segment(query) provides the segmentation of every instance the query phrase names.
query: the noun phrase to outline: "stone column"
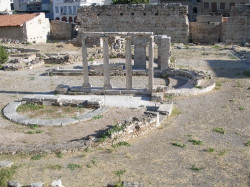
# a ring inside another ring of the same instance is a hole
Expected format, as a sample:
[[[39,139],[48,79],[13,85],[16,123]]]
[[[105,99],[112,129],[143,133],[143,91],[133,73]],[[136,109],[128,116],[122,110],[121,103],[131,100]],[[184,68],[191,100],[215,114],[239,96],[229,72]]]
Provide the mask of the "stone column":
[[[160,70],[164,70],[168,69],[170,61],[171,51],[170,52],[171,41],[171,37],[167,37],[166,35],[162,35],[159,40],[158,51],[158,62],[159,60],[158,66]]]
[[[145,37],[141,36],[135,36],[133,42],[134,40],[134,69],[146,69],[146,42]]]
[[[112,87],[110,83],[109,64],[109,53],[108,38],[110,37],[102,37],[103,43],[103,60],[104,76],[104,84],[103,89],[112,89]]]
[[[83,39],[82,37],[82,60],[83,70],[83,74],[84,82],[82,86],[85,89],[90,89],[91,87],[91,85],[89,83],[88,66],[87,53],[86,38],[85,36]]]
[[[132,89],[132,73],[133,75],[132,69],[131,54],[131,43],[132,37],[126,37],[126,89]]]
[[[154,36],[150,36],[149,39],[149,70],[148,68],[149,73],[148,86],[148,90],[152,91],[154,82],[154,66],[153,68],[154,60]]]

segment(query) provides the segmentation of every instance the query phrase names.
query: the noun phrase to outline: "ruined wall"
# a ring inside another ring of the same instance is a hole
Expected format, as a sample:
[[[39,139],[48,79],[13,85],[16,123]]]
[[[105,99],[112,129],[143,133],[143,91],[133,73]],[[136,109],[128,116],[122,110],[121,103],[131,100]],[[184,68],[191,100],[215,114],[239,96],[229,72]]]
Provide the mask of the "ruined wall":
[[[223,23],[222,30],[223,35],[222,36],[222,40],[227,43],[237,43],[242,44],[246,42],[250,42],[250,5],[238,5],[235,7],[233,7],[227,22]]]
[[[234,7],[230,13],[230,17],[226,19],[222,19],[221,16],[206,16],[202,15],[197,17],[197,22],[190,22],[190,40],[195,43],[206,43],[213,44],[219,42],[223,42],[231,44],[243,44],[246,42],[250,42],[250,5],[238,5]]]
[[[53,20],[50,23],[51,28],[51,32],[50,35],[52,39],[59,40],[68,40],[72,39],[72,25],[73,24],[64,22]]]
[[[162,5],[110,5],[98,6],[82,7],[78,9],[78,19],[81,25],[79,29],[81,33],[85,31],[90,32],[143,32],[154,32],[154,34],[171,36],[173,42],[181,42],[186,43],[188,40],[189,26],[187,14],[187,6],[179,4],[164,4]]]
[[[197,43],[212,44],[217,43],[221,41],[221,23],[217,22],[218,23],[207,23],[209,22],[204,23],[194,22],[190,22],[190,39],[193,43]]]

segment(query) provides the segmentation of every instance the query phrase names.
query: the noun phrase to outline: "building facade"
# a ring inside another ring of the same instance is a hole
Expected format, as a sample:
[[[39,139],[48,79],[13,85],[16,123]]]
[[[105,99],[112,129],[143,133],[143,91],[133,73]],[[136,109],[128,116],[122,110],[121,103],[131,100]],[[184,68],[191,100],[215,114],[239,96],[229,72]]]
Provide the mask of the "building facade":
[[[189,21],[196,21],[196,17],[199,15],[221,15],[225,17],[228,17],[231,10],[233,6],[235,6],[238,4],[245,4],[249,3],[249,0],[151,0],[150,2],[151,4],[170,3],[180,3],[188,6],[188,15]]]
[[[35,14],[22,14],[4,15],[0,15],[0,38],[4,40],[9,40],[14,41],[18,40],[20,42],[41,43],[46,43],[48,34],[49,34],[50,30],[50,24],[48,19],[46,18],[44,13],[37,13]]]
[[[209,14],[217,14],[221,15],[225,17],[227,17],[229,16],[229,12],[233,9],[231,8],[235,6],[238,4],[248,4],[249,2],[249,0],[202,0],[202,14],[206,15]]]
[[[77,9],[82,6],[89,6],[93,4],[100,5],[102,5],[111,4],[111,0],[53,0],[53,14],[54,20],[63,21],[72,23],[76,23],[77,21]]]
[[[5,13],[11,12],[11,1],[9,0],[0,0],[0,12],[7,12]]]

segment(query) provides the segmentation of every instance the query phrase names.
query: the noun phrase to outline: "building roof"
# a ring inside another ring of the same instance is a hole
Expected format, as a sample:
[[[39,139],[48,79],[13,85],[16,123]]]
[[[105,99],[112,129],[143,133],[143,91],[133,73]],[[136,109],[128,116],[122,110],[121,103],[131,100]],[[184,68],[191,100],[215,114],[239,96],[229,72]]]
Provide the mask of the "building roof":
[[[0,27],[17,26],[19,26],[25,23],[25,22],[30,20],[37,16],[39,14],[32,13],[34,14],[22,14],[6,15],[0,15]]]

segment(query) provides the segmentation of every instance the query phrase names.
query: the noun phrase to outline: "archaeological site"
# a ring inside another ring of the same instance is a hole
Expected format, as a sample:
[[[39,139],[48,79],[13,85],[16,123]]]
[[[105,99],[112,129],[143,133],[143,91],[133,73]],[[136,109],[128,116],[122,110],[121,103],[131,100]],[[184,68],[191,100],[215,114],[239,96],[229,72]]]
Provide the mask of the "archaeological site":
[[[227,3],[221,0],[215,6],[214,2],[198,1],[143,1],[120,3],[126,1],[108,1],[102,4],[88,1],[89,5],[72,8],[65,3],[78,3],[82,1],[52,1],[56,6],[54,15],[62,16],[52,20],[47,18],[48,10],[39,14],[28,11],[23,12],[19,11],[12,15],[0,15],[0,105],[1,109],[0,126],[0,187],[19,187],[23,186],[40,187],[149,187],[188,186],[249,186],[250,138],[250,3],[230,4],[230,11],[221,13],[214,12],[207,14],[200,13],[200,8],[208,10],[207,5],[222,10],[227,9]],[[39,2],[27,3],[28,7],[32,5],[37,7]],[[59,20],[65,17],[72,21]],[[58,8],[56,3],[65,5]],[[199,9],[193,9],[199,3]],[[18,18],[19,12],[24,13]],[[65,10],[71,12],[69,16]]]

